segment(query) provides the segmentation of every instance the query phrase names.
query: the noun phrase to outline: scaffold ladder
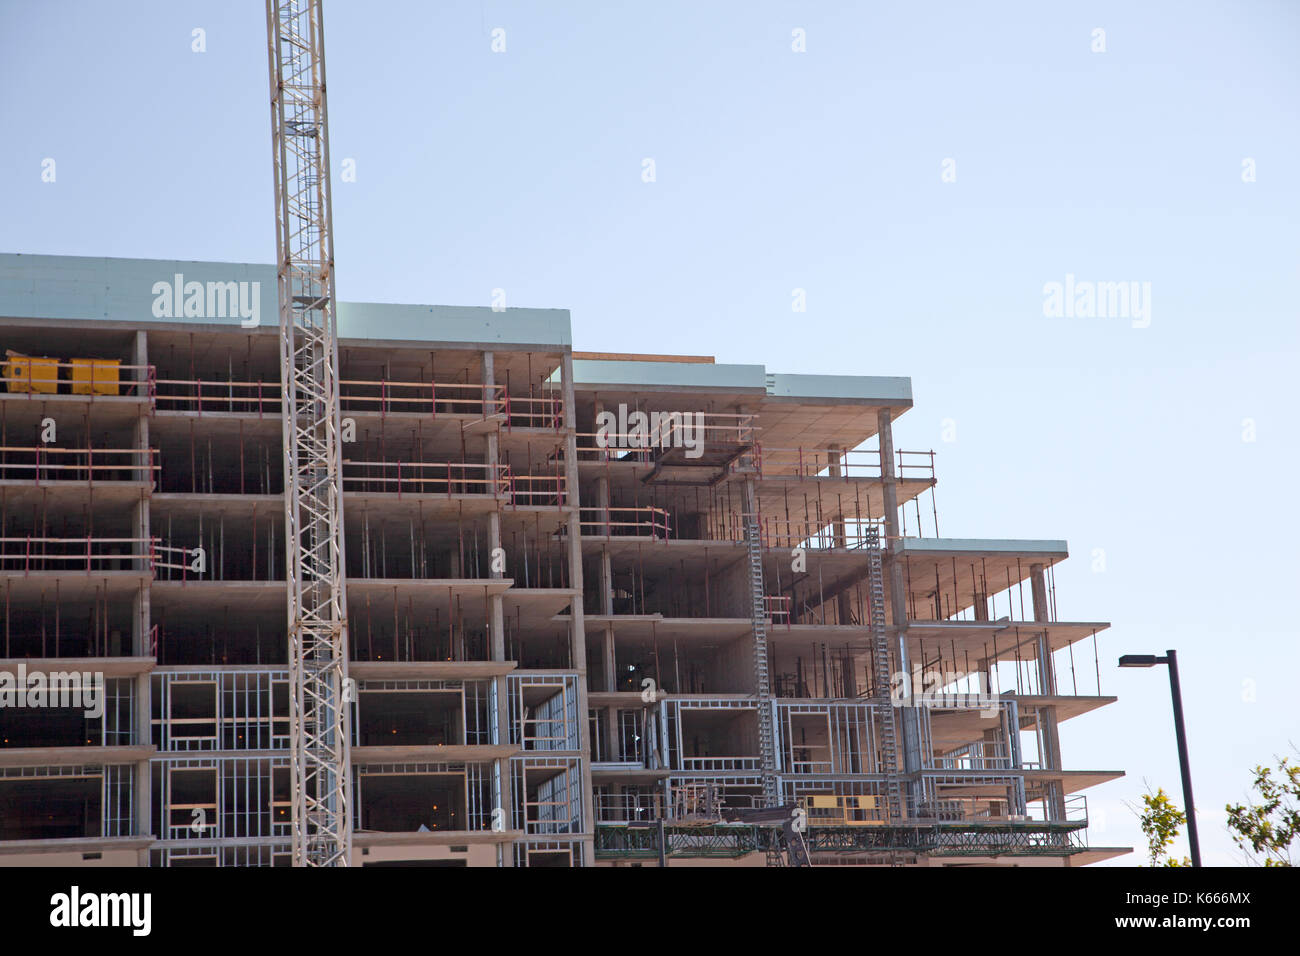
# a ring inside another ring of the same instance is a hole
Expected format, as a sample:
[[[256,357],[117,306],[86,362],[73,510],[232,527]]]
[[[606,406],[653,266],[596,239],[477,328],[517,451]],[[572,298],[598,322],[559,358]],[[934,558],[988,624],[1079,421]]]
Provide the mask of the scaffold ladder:
[[[745,524],[751,587],[753,644],[755,679],[755,693],[758,703],[758,722],[763,790],[766,805],[770,807],[780,803],[777,791],[775,745],[768,660],[766,607],[763,576],[761,539],[758,515],[752,511],[745,515]]]
[[[883,557],[878,528],[866,528],[866,550],[868,561],[870,620],[872,635],[872,657],[874,676],[874,695],[879,705],[875,709],[879,717],[880,755],[882,771],[886,776],[886,810],[888,819],[892,821],[901,818],[900,791],[898,772],[896,713],[890,693],[889,642],[885,610]]]

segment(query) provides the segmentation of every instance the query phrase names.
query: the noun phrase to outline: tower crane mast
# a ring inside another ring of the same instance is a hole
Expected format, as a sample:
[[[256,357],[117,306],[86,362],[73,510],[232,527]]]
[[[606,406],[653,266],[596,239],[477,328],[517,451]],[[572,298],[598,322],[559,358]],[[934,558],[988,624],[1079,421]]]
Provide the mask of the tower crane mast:
[[[351,857],[350,718],[346,697],[348,644],[343,531],[338,370],[323,29],[320,0],[266,0],[274,162],[283,428],[290,693],[293,864],[297,866],[347,866]]]

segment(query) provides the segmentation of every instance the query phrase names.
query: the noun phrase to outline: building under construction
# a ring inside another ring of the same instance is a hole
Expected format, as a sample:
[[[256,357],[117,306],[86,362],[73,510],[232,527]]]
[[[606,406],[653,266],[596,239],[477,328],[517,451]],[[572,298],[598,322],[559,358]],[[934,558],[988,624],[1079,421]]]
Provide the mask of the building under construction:
[[[780,374],[705,358],[574,353],[567,311],[344,303],[337,306],[348,733],[344,748],[351,865],[510,866],[691,865],[1081,865],[1128,851],[1088,846],[1085,790],[1121,773],[1066,768],[1057,727],[1102,705],[1095,622],[1059,619],[1053,567],[1068,556],[1065,541],[941,538],[934,454],[898,447],[892,425],[913,404],[908,378]],[[276,268],[265,265],[0,255],[0,583],[4,601],[0,683],[0,864],[206,866],[290,864],[293,788],[286,574],[286,459]],[[59,697],[76,674],[83,698]]]

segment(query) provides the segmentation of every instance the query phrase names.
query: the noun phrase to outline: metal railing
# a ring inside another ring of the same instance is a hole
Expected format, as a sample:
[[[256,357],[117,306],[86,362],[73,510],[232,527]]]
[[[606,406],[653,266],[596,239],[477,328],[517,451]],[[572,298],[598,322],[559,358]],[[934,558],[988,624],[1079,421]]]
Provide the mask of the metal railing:
[[[340,381],[340,412],[379,415],[401,414],[427,416],[451,415],[483,419],[500,415],[506,427],[534,427],[555,430],[562,428],[563,404],[560,395],[511,396],[503,386],[466,383],[344,379]],[[277,415],[282,411],[280,381],[249,380],[197,379],[156,379],[155,406],[161,411],[207,412]]]
[[[680,757],[681,770],[695,772],[761,771],[762,761],[760,757],[738,756],[729,756],[725,757]]]
[[[879,449],[870,449],[774,448],[759,444],[755,456],[760,477],[767,478],[878,479],[883,477]],[[931,451],[913,451],[898,449],[895,453],[895,473],[898,478],[920,478],[933,481],[935,452]]]
[[[647,537],[657,540],[666,540],[670,537],[669,514],[664,509],[650,506],[630,508],[580,508],[580,526],[582,535],[603,536],[626,536]]]
[[[504,390],[503,386],[466,383],[410,382],[379,380],[345,380],[340,380],[340,409],[344,412],[378,413],[382,417],[392,413],[427,415],[434,418],[438,414],[466,415],[485,418],[505,411]]]
[[[653,820],[658,818],[656,802],[654,795],[643,793],[630,793],[626,792],[617,795],[607,794],[598,794],[593,796],[593,810],[597,822],[636,822]]]
[[[158,569],[172,569],[199,576],[203,573],[195,567],[195,550],[162,544],[159,537],[141,538],[84,536],[80,537],[54,537],[27,535],[0,537],[0,574],[63,573],[73,572],[98,573],[117,571],[148,571],[155,574]]]
[[[1064,822],[1088,822],[1087,796],[1082,794],[1075,794],[1064,797]],[[1049,820],[1046,801],[1036,795],[1027,795],[1028,800],[1026,816],[1028,820],[1036,822],[1061,822]]]
[[[924,769],[989,771],[1013,769],[1010,755],[1002,740],[996,741],[975,741],[940,756],[936,756],[924,764]]]
[[[565,474],[515,474],[508,465],[467,462],[377,461],[353,461],[346,458],[343,463],[343,488],[348,493],[394,494],[399,498],[403,495],[436,495],[450,498],[458,496],[479,496],[505,498],[511,506],[563,507],[567,502],[567,482]]]
[[[884,539],[884,519],[870,520],[853,519],[844,521],[787,519],[771,516],[759,516],[760,539],[764,548],[790,548],[797,547],[823,549],[843,548],[854,549],[864,547],[872,540],[872,528],[879,539]],[[725,527],[732,527],[734,523],[728,523]]]
[[[156,379],[154,383],[153,403],[156,411],[196,412],[201,416],[204,412],[255,414],[260,418],[266,415],[279,415],[282,409],[280,381],[259,381],[252,382],[225,380],[177,379]]]
[[[792,448],[777,448],[760,445],[756,457],[759,473],[764,477],[832,477],[853,478],[879,478],[881,474],[879,450],[844,450],[796,447]],[[839,474],[832,474],[832,469],[838,468]]]
[[[791,620],[791,597],[782,595],[763,595],[765,614],[768,620],[774,623],[784,623],[788,628]]]
[[[507,465],[466,462],[354,461],[345,458],[342,463],[343,491],[354,493],[392,493],[400,497],[404,494],[442,495],[446,497],[473,495],[503,497],[510,495],[511,481]]]
[[[113,481],[136,480],[139,473],[148,473],[151,481],[160,469],[156,449],[112,448],[63,448],[47,446],[0,446],[0,480],[33,481],[38,486],[43,483]]]
[[[563,472],[552,475],[519,475],[508,472],[509,496],[512,506],[520,506],[562,507],[567,503],[567,485],[566,476]]]
[[[539,428],[557,431],[563,427],[563,401],[559,395],[532,396],[515,396],[505,393],[505,414],[508,427]]]

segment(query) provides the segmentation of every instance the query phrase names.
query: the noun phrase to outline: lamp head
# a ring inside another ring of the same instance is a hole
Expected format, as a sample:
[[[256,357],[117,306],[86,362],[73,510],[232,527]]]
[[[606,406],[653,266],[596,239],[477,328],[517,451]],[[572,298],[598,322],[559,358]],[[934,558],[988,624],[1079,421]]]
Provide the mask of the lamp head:
[[[1124,655],[1119,658],[1119,667],[1151,667],[1163,661],[1157,655]]]

